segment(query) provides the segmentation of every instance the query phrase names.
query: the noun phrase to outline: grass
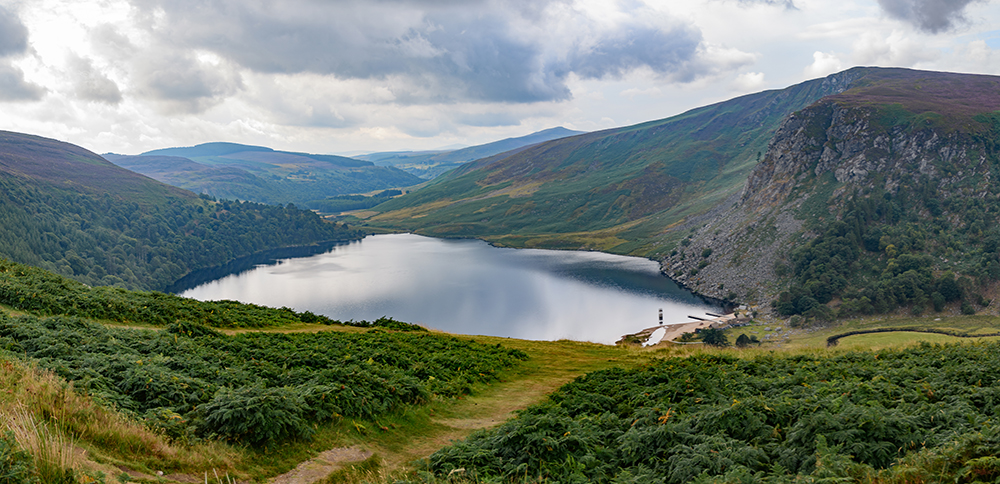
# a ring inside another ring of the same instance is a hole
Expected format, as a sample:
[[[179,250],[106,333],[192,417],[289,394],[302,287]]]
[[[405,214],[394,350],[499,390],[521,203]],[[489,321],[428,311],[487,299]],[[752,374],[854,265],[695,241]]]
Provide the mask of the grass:
[[[69,468],[78,473],[117,475],[121,472],[117,466],[124,465],[150,477],[158,471],[169,473],[190,473],[205,469],[217,469],[232,473],[243,458],[242,452],[213,442],[187,447],[173,445],[161,436],[119,413],[105,408],[75,390],[72,385],[50,373],[4,357],[0,357],[0,420],[5,428],[12,429],[19,446],[34,455],[43,482],[60,482],[57,477]]]
[[[881,328],[922,329],[948,330],[971,335],[1000,332],[1000,317],[988,315],[978,315],[962,316],[943,314],[923,317],[903,316],[887,316],[871,317],[837,322],[827,326],[818,326],[793,329],[785,321],[760,322],[754,325],[727,330],[728,339],[732,343],[739,334],[756,335],[762,340],[767,334],[774,338],[781,337],[777,344],[783,349],[790,350],[827,349],[827,337],[856,330]],[[966,338],[937,334],[901,331],[886,333],[854,335],[841,339],[836,349],[868,350],[913,345],[921,342],[938,343],[956,343],[998,338]],[[781,327],[783,331],[774,331],[775,327]]]
[[[214,442],[204,442],[188,447],[175,445],[136,422],[101,406],[54,376],[7,357],[0,357],[0,418],[7,427],[18,429],[18,444],[52,469],[73,468],[80,475],[102,473],[113,478],[126,468],[145,482],[169,482],[185,479],[220,476],[219,483],[231,478],[246,482],[264,482],[329,449],[356,446],[374,453],[369,459],[329,467],[326,482],[389,482],[412,475],[414,462],[476,430],[500,424],[525,407],[543,401],[549,394],[580,375],[614,366],[635,367],[656,358],[723,352],[747,358],[778,351],[796,354],[828,354],[911,345],[919,341],[942,343],[970,341],[936,334],[888,333],[853,336],[843,339],[837,348],[826,348],[827,336],[857,329],[884,327],[922,327],[954,330],[974,334],[1000,330],[1000,318],[989,316],[942,316],[869,318],[842,322],[827,328],[792,329],[783,321],[764,322],[727,331],[731,343],[741,332],[776,342],[745,349],[662,345],[651,348],[625,348],[570,341],[545,342],[481,336],[454,336],[488,344],[500,344],[526,352],[531,358],[518,367],[505,372],[500,382],[475,386],[471,395],[458,398],[435,397],[428,405],[410,406],[372,421],[343,419],[320,427],[311,441],[292,441],[266,451],[255,451]],[[286,330],[297,332],[356,329],[303,324]],[[155,471],[162,471],[167,475],[157,480]]]

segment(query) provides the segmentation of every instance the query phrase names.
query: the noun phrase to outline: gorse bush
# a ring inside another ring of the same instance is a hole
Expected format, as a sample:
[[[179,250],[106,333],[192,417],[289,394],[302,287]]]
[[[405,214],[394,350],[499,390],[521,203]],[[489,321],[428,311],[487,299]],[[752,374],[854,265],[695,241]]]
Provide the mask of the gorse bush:
[[[426,462],[426,470],[442,476],[459,467],[486,481],[519,482],[546,480],[565,482],[647,482],[680,483],[720,478],[729,482],[773,482],[826,472],[834,465],[841,477],[860,469],[873,475],[913,453],[947,448],[960,436],[982,434],[995,435],[994,422],[1000,409],[1000,344],[934,346],[926,344],[912,349],[874,353],[848,353],[835,356],[763,356],[751,359],[707,355],[662,360],[639,369],[612,369],[589,374],[561,388],[545,403],[531,407],[496,429],[478,432],[466,440],[436,452]]]
[[[219,437],[260,446],[287,439],[308,437],[314,424],[340,417],[373,418],[405,405],[423,403],[433,394],[452,396],[468,393],[473,385],[497,380],[499,372],[527,357],[519,351],[421,332],[391,333],[378,327],[366,333],[324,332],[309,334],[252,333],[230,336],[185,321],[162,331],[111,328],[73,317],[0,316],[0,349],[26,357],[70,381],[97,400],[148,421],[176,439]]]

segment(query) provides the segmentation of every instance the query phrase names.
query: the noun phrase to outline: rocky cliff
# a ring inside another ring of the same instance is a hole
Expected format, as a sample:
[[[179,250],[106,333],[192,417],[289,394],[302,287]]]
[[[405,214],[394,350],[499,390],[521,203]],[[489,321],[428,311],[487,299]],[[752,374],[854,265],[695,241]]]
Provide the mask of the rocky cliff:
[[[958,270],[981,284],[986,278],[975,266],[991,267],[989,257],[975,259],[990,238],[989,227],[974,227],[997,209],[998,190],[993,182],[1000,174],[998,159],[1000,83],[996,77],[895,70],[888,80],[873,81],[823,99],[787,117],[775,133],[764,156],[750,174],[741,193],[707,217],[690,221],[680,229],[688,231],[675,252],[663,261],[663,272],[699,293],[770,308],[769,303],[812,276],[817,283],[839,286],[833,297],[861,290],[873,284],[851,279],[851,271],[845,269],[845,282],[833,283],[822,280],[825,268],[802,269],[809,255],[792,257],[794,250],[808,245],[837,221],[865,225],[839,235],[859,247],[856,261],[849,261],[859,274],[877,264],[893,264],[898,254],[885,252],[886,240],[865,245],[864,239],[883,234],[890,239],[920,223],[930,228],[926,242],[906,245],[908,255],[933,257],[922,268],[933,277],[943,270]],[[933,284],[909,299],[899,298],[901,304],[931,299]],[[868,208],[863,217],[857,214],[859,203]],[[801,275],[807,269],[821,275]]]

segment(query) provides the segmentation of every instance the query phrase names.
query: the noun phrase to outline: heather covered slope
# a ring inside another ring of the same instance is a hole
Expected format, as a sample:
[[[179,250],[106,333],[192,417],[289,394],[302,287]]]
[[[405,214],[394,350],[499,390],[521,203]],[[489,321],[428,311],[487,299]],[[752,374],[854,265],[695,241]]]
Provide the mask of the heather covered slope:
[[[376,166],[370,162],[338,156],[278,151],[271,148],[230,143],[206,143],[197,146],[154,150],[138,156],[106,155],[108,159],[118,165],[175,186],[221,198],[229,198],[273,204],[293,203],[303,207],[314,208],[312,202],[339,195],[410,186],[422,182],[420,178],[393,167]]]
[[[783,117],[823,97],[843,91],[861,79],[879,75],[876,69],[854,69],[781,90],[762,92],[693,110],[667,119],[551,141],[466,164],[415,193],[391,201],[379,207],[380,214],[370,219],[369,224],[400,228],[430,235],[480,237],[511,246],[584,247],[622,253],[656,255],[676,241],[663,230],[711,208],[738,192]]]
[[[1,132],[0,137],[0,256],[46,269],[92,285],[114,285],[131,288],[161,290],[192,270],[220,265],[235,258],[270,249],[358,237],[344,226],[324,222],[315,214],[289,207],[211,200],[115,166],[94,153],[67,143],[14,132]]]

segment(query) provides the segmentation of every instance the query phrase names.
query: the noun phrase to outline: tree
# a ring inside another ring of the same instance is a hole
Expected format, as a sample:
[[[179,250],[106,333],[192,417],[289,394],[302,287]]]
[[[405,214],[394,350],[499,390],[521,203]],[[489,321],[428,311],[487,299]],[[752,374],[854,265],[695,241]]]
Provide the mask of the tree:
[[[701,330],[702,341],[706,344],[718,347],[725,347],[730,345],[725,334],[722,330],[711,328]]]
[[[741,333],[739,337],[737,339],[735,345],[740,348],[743,348],[751,344],[751,339],[744,334]]]

